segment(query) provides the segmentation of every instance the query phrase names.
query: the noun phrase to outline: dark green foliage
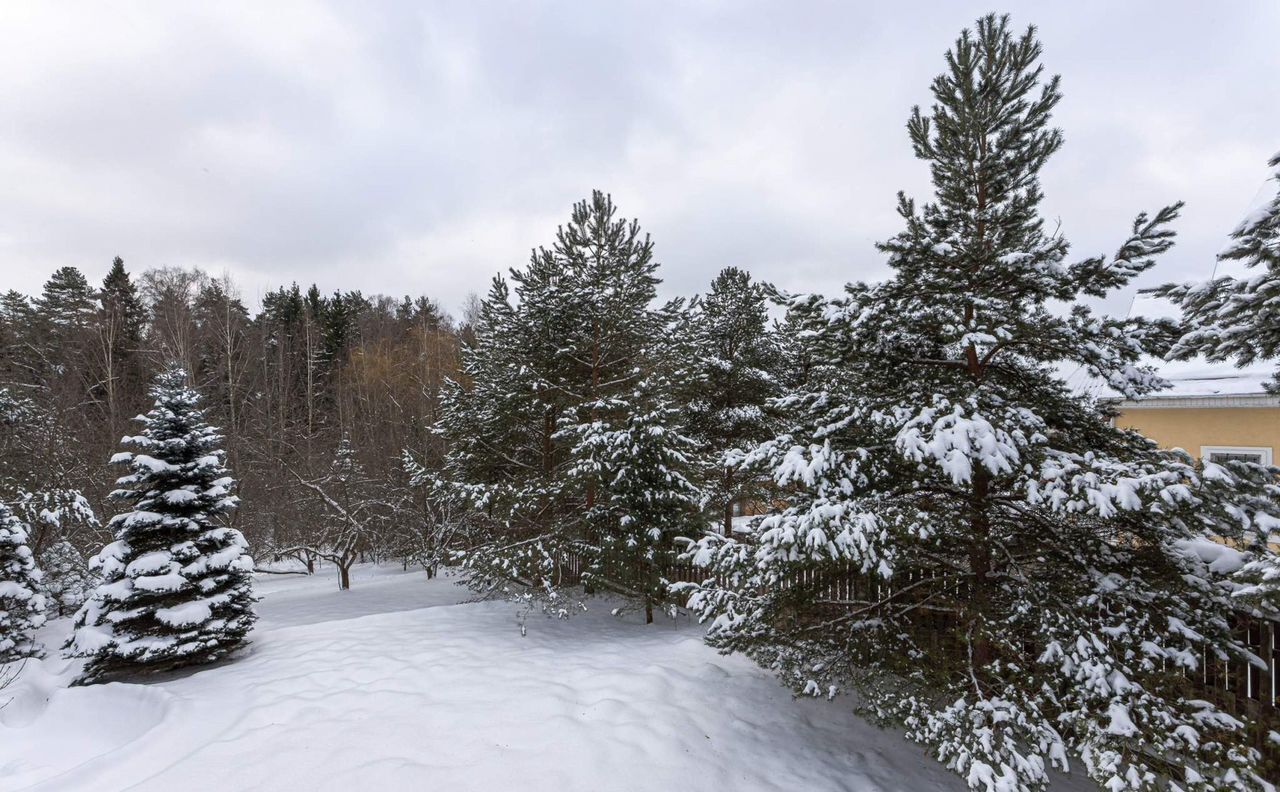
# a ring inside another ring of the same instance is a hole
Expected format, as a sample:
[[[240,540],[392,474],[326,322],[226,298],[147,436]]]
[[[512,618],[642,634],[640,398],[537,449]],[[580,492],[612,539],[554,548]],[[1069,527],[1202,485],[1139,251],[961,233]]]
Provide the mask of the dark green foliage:
[[[44,285],[41,296],[36,300],[36,310],[41,320],[49,326],[56,335],[71,330],[82,329],[90,324],[95,312],[93,294],[85,277],[77,268],[67,266],[58,269]]]
[[[217,432],[205,422],[198,394],[186,385],[186,372],[172,366],[159,377],[153,391],[156,406],[145,416],[143,433],[125,440],[138,451],[119,453],[112,462],[128,465],[130,472],[119,479],[113,497],[131,507],[109,522],[116,537],[92,562],[103,578],[77,617],[76,630],[66,647],[72,655],[89,658],[79,682],[91,682],[121,674],[163,670],[216,660],[241,646],[255,619],[251,586],[252,561],[241,533],[225,524],[223,518],[237,503]]]
[[[473,585],[494,589],[515,578],[538,592],[553,592],[565,554],[575,553],[599,565],[605,546],[617,547],[622,480],[612,447],[620,432],[637,431],[637,420],[666,422],[667,396],[653,391],[670,388],[662,374],[671,366],[665,338],[681,310],[678,304],[654,308],[657,279],[652,243],[635,222],[617,218],[611,199],[599,192],[575,206],[569,224],[560,228],[553,248],[535,250],[528,268],[510,273],[519,303],[512,305],[505,281],[497,279],[480,310],[475,343],[465,354],[466,382],[455,384],[447,397],[441,429],[451,445],[446,475],[491,521],[494,537],[469,553]],[[669,453],[655,448],[653,459]]]
[[[783,366],[777,339],[769,330],[767,310],[768,286],[752,282],[749,273],[730,267],[722,270],[712,283],[710,291],[694,303],[687,324],[693,361],[682,389],[687,406],[687,431],[700,445],[697,477],[703,488],[711,521],[721,523],[724,534],[730,533],[735,502],[766,500],[767,490],[754,474],[740,472],[741,453],[769,437],[772,431],[765,409],[768,400],[779,392],[778,376]]]
[[[118,337],[114,339],[122,353],[137,353],[141,348],[146,320],[146,310],[128,273],[121,258],[117,257],[113,260],[112,266],[104,280],[99,296],[102,309],[109,322],[119,326]]]

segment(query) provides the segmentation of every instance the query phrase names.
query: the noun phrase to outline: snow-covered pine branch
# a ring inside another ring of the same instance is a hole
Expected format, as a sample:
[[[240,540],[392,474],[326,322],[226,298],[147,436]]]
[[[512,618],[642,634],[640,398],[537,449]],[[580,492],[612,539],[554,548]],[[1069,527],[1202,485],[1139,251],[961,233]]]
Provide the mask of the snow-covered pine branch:
[[[1152,291],[1155,295],[1169,299],[1182,309],[1184,326],[1182,335],[1169,355],[1174,358],[1187,358],[1199,355],[1211,361],[1233,360],[1239,365],[1280,358],[1280,152],[1269,160],[1271,170],[1262,202],[1251,210],[1231,234],[1228,244],[1218,255],[1219,262],[1241,262],[1251,271],[1243,278],[1221,277],[1207,281],[1164,285]],[[1280,388],[1279,372],[1272,388]]]

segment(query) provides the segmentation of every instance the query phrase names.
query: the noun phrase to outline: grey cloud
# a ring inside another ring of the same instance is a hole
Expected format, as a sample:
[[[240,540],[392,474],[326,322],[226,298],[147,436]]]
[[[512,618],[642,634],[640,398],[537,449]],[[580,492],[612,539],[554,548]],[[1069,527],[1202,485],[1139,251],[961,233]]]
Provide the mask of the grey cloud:
[[[670,294],[700,290],[722,265],[742,265],[788,289],[834,291],[845,280],[882,277],[886,270],[872,243],[896,231],[895,191],[926,196],[929,174],[911,157],[902,126],[911,105],[928,102],[928,82],[958,29],[988,9],[985,3],[848,4],[844,3],[300,3],[15,5],[0,11],[0,95],[7,127],[0,139],[0,270],[5,286],[34,291],[54,267],[73,263],[98,279],[117,253],[134,269],[176,263],[232,273],[250,297],[288,280],[392,294],[427,293],[456,308],[468,291],[483,291],[493,273],[524,262],[531,247],[549,242],[572,202],[599,186],[655,235]],[[1011,3],[1015,21],[1041,27],[1047,70],[1063,74],[1066,98],[1057,116],[1069,144],[1045,173],[1046,213],[1060,219],[1079,256],[1114,249],[1134,213],[1182,198],[1188,201],[1178,249],[1149,279],[1201,277],[1263,176],[1263,161],[1279,146],[1280,106],[1274,85],[1280,54],[1271,43],[1280,15],[1274,3],[1074,3],[1069,6]]]

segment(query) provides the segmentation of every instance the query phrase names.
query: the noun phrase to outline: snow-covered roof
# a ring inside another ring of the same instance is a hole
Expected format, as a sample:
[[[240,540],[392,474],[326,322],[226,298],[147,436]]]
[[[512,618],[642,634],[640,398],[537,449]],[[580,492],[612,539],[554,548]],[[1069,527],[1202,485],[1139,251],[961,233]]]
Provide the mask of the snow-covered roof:
[[[1200,359],[1186,361],[1156,362],[1156,368],[1161,377],[1170,382],[1171,387],[1134,399],[1126,400],[1104,383],[1090,378],[1068,377],[1068,381],[1076,390],[1089,393],[1099,399],[1115,399],[1125,406],[1163,407],[1176,406],[1186,407],[1203,406],[1280,406],[1280,398],[1267,393],[1264,385],[1274,377],[1275,362],[1265,362],[1239,368],[1229,363],[1210,363]]]
[[[1259,395],[1265,393],[1264,383],[1271,379],[1274,371],[1271,365],[1236,368],[1229,364],[1212,364],[1201,361],[1185,361],[1174,363],[1167,363],[1160,367],[1161,376],[1172,383],[1172,387],[1158,392],[1146,398],[1199,397],[1245,395]]]

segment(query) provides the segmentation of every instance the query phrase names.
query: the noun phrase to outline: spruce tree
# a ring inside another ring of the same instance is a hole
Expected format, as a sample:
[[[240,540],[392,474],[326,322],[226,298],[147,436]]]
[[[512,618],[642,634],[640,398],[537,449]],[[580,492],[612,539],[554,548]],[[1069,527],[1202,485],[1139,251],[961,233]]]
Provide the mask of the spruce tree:
[[[33,632],[45,623],[45,598],[40,588],[41,575],[29,546],[26,527],[4,504],[0,502],[0,665],[30,657],[39,657],[44,648],[36,642]]]
[[[137,451],[117,453],[111,462],[128,466],[129,473],[119,479],[112,497],[129,505],[129,510],[115,516],[108,525],[116,537],[92,561],[103,579],[77,616],[75,632],[66,645],[72,655],[89,658],[79,682],[86,683],[121,674],[164,670],[217,660],[242,645],[255,620],[251,582],[253,563],[242,535],[221,520],[237,503],[217,431],[206,423],[197,393],[186,385],[186,371],[173,364],[158,377],[152,391],[156,405],[143,418],[143,433],[124,440]]]
[[[442,396],[442,419],[437,429],[448,442],[445,478],[459,490],[459,494],[510,532],[531,533],[555,518],[556,484],[564,463],[555,456],[555,404],[535,396],[533,368],[543,362],[534,353],[534,345],[541,334],[529,332],[527,317],[519,317],[510,301],[510,291],[506,280],[495,277],[487,298],[481,303],[474,342],[463,351],[463,378],[447,381]]]
[[[324,324],[325,314],[327,302],[320,292],[316,284],[312,284],[306,292],[304,297],[306,309],[306,315],[308,319],[319,327]]]
[[[138,294],[137,288],[124,266],[123,258],[115,257],[99,293],[99,299],[105,319],[120,329],[114,338],[122,354],[137,353],[140,349],[146,321],[146,310]]]
[[[724,534],[731,534],[735,503],[743,499],[758,500],[768,497],[756,478],[739,476],[738,459],[741,451],[768,438],[770,429],[765,410],[766,402],[778,392],[779,349],[768,326],[767,305],[768,286],[752,282],[749,274],[731,266],[721,271],[712,283],[710,291],[694,304],[688,324],[694,361],[685,386],[688,402],[687,431],[701,444],[699,474],[713,519],[721,523]]]
[[[907,127],[916,155],[930,165],[935,194],[923,207],[900,195],[904,230],[881,246],[895,272],[884,284],[851,284],[841,299],[801,298],[791,303],[791,326],[803,335],[814,357],[806,380],[774,402],[783,430],[746,457],[791,496],[786,507],[762,519],[750,542],[708,535],[691,547],[690,558],[709,569],[705,584],[684,586],[692,609],[711,623],[707,639],[724,651],[744,651],[799,690],[827,696],[851,688],[871,715],[898,724],[977,790],[1029,790],[1047,787],[1049,767],[1075,767],[1111,791],[1260,789],[1258,752],[1247,745],[1246,724],[1192,693],[1188,677],[1221,658],[1248,665],[1251,655],[1232,630],[1237,609],[1275,614],[1275,595],[1255,582],[1269,567],[1268,532],[1279,514],[1272,474],[1260,465],[1202,463],[1108,424],[1108,409],[1064,385],[1057,366],[1081,366],[1130,398],[1165,385],[1141,360],[1169,349],[1172,324],[1095,315],[1081,299],[1121,289],[1171,246],[1176,206],[1138,217],[1116,255],[1066,263],[1067,241],[1043,227],[1038,172],[1063,141],[1049,117],[1060,96],[1058,79],[1043,77],[1034,30],[1016,36],[1005,17],[986,16],[958,38],[933,86],[932,109],[913,111]]]
[[[108,428],[114,440],[126,411],[126,407],[142,396],[145,382],[143,354],[143,338],[146,320],[146,310],[121,258],[116,256],[98,294],[100,309],[95,325],[98,332],[98,341],[95,346],[99,382],[94,389],[106,404]]]
[[[358,303],[349,295],[345,297],[336,290],[332,297],[326,300],[323,314],[321,363],[325,371],[331,374],[337,369],[354,335],[355,327],[355,310]]]
[[[1246,278],[1223,277],[1200,283],[1168,284],[1153,291],[1169,299],[1181,307],[1186,331],[1171,352],[1171,357],[1186,358],[1201,355],[1212,361],[1233,360],[1242,366],[1261,360],[1280,359],[1280,156],[1279,152],[1268,162],[1272,172],[1267,181],[1265,200],[1251,211],[1231,234],[1229,245],[1217,256],[1220,262],[1240,261],[1254,273]],[[1279,369],[1269,388],[1280,392],[1280,373]]]

